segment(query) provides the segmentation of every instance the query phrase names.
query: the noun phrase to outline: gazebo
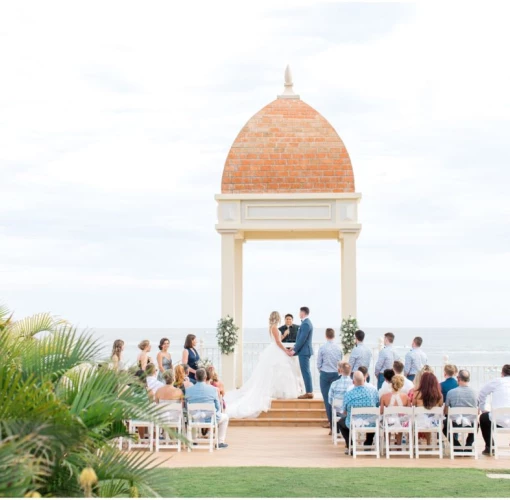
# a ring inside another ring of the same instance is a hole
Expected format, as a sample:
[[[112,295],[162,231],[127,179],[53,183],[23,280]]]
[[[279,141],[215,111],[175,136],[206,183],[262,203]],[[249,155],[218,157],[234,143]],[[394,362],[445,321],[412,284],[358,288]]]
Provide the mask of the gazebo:
[[[230,314],[241,330],[235,353],[222,356],[222,377],[227,390],[242,386],[243,337],[242,332],[243,300],[243,243],[250,240],[307,239],[338,239],[341,249],[341,317],[356,316],[356,241],[361,229],[357,214],[357,207],[362,195],[355,192],[353,169],[347,150],[334,128],[323,116],[294,94],[291,71],[286,67],[284,92],[252,117],[242,129],[232,145],[224,166],[221,193],[215,197],[218,204],[218,222],[215,229],[221,234],[221,308],[222,318]]]

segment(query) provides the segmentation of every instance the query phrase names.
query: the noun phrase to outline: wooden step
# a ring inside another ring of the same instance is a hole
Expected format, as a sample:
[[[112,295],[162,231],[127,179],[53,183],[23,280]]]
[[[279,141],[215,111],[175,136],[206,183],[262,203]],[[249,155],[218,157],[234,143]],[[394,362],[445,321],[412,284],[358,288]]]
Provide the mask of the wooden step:
[[[231,419],[229,423],[230,426],[239,427],[245,426],[266,427],[320,427],[322,424],[327,423],[327,418],[257,418],[255,419]]]
[[[315,418],[326,418],[325,410],[323,407],[318,409],[298,409],[288,408],[276,409],[272,408],[267,412],[262,413],[257,417],[260,419],[275,418],[279,418],[283,419],[288,418],[302,418],[306,419]]]
[[[324,403],[322,399],[309,399],[305,400],[295,399],[291,399],[287,400],[273,400],[271,405],[271,409],[324,409]]]

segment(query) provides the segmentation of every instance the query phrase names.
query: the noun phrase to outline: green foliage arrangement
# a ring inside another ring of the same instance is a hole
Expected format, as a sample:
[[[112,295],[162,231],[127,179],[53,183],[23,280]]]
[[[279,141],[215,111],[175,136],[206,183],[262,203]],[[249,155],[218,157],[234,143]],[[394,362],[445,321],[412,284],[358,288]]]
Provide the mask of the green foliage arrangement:
[[[2,361],[0,365],[0,497],[84,497],[140,496],[145,497],[172,496],[172,489],[162,469],[158,469],[153,456],[146,453],[126,453],[118,449],[115,440],[120,437],[128,437],[124,422],[130,419],[142,419],[164,424],[161,412],[150,403],[146,391],[132,374],[109,369],[98,363],[102,346],[87,332],[79,333],[76,328],[47,314],[41,314],[19,321],[13,321],[9,309],[0,305],[0,344],[2,348]],[[38,340],[37,333],[45,332],[44,336]]]
[[[357,319],[350,316],[346,319],[343,319],[341,329],[341,342],[343,349],[344,355],[351,353],[355,345],[355,333],[358,328]]]
[[[238,339],[238,333],[239,327],[235,325],[233,318],[228,315],[226,317],[219,320],[217,328],[217,339],[218,345],[222,354],[230,354],[234,352]]]

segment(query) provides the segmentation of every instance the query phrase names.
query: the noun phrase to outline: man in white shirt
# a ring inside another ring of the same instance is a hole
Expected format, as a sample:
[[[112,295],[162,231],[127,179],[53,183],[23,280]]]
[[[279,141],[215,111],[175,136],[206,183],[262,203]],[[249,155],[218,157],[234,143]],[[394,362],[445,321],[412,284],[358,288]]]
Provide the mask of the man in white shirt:
[[[488,396],[492,394],[491,409],[506,408],[510,408],[510,364],[505,364],[502,369],[501,378],[495,379],[487,383],[481,390],[479,394],[479,407],[481,411],[480,422],[480,427],[485,443],[485,449],[482,453],[485,455],[490,455],[490,449],[492,437],[491,413],[486,410],[486,401]],[[497,421],[497,424],[502,426],[505,423]]]
[[[400,361],[394,361],[393,366],[393,370],[395,375],[403,375],[404,368],[404,364]],[[402,393],[407,395],[410,390],[414,388],[413,382],[408,379],[404,377],[404,385],[400,391]],[[379,391],[379,396],[392,392],[391,384],[385,381],[383,385]]]

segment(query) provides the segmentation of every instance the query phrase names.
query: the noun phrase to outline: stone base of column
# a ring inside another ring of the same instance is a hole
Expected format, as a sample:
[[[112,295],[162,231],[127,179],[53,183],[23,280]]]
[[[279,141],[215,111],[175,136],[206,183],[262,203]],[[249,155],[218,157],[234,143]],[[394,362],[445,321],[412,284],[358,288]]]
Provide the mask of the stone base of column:
[[[222,366],[221,375],[221,379],[224,385],[226,391],[228,391],[236,389],[236,352],[229,354],[222,354],[221,357]]]

